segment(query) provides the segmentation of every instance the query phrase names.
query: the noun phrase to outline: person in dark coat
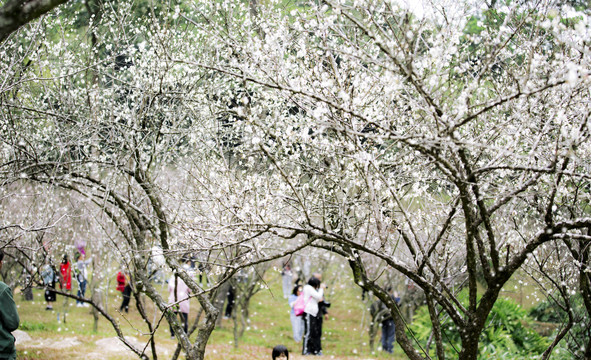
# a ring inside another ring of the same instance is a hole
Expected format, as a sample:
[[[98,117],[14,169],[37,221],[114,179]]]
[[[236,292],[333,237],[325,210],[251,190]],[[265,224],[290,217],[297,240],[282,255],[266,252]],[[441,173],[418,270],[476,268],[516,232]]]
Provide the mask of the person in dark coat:
[[[395,339],[395,325],[390,311],[387,311],[381,322],[382,324],[382,334],[381,341],[383,350],[389,353],[393,353],[393,346]],[[400,298],[397,293],[390,285],[386,290],[392,299],[398,304],[400,303]],[[379,308],[386,308],[386,306],[379,300]]]
[[[235,300],[235,290],[234,288],[231,284],[228,289],[227,296],[227,303],[224,315],[224,318],[227,319],[231,318],[234,306]]]
[[[12,290],[4,282],[0,281],[0,359],[16,360],[16,355],[15,338],[11,333],[17,329],[20,321],[16,306],[12,294]],[[4,256],[4,252],[0,248],[0,269],[1,269]]]
[[[51,263],[48,262],[43,268],[41,275],[43,282],[45,286],[45,291],[44,296],[47,304],[46,309],[50,311],[53,310],[53,304],[56,300],[55,286],[59,279],[57,275],[57,272]]]

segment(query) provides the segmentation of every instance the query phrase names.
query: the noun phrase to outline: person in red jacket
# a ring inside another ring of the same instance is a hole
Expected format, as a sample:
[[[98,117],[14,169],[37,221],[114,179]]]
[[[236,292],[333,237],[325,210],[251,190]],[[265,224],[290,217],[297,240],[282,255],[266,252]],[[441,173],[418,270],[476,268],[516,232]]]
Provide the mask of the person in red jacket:
[[[117,273],[117,291],[121,291],[123,296],[123,300],[120,308],[120,312],[124,311],[127,313],[129,310],[129,304],[132,291],[131,280],[128,272],[124,270]]]
[[[126,278],[122,270],[117,273],[116,279],[117,283],[116,291],[123,292],[125,288],[126,284]]]
[[[72,281],[71,270],[72,272],[71,264],[68,259],[67,253],[64,256],[60,265],[59,282],[61,290],[69,293],[71,291]],[[63,310],[61,312],[63,322],[65,323],[68,310],[68,297],[64,296]],[[60,321],[60,310],[57,313],[57,319],[58,323],[62,322]]]
[[[71,275],[71,265],[68,259],[68,258],[67,254],[65,254],[62,261],[60,265],[60,270],[61,278],[60,285],[62,290],[65,290],[70,291],[71,289],[72,278]]]

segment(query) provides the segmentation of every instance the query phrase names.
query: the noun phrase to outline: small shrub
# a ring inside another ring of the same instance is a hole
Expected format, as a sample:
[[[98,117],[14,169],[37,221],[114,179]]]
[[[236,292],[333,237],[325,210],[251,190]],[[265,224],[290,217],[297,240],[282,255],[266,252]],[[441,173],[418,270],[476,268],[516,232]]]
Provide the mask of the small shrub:
[[[527,311],[512,300],[506,299],[498,299],[487,320],[486,327],[482,333],[480,341],[480,350],[479,359],[507,359],[532,358],[532,355],[539,355],[546,349],[550,341],[532,329],[531,324],[533,320],[529,317]],[[427,307],[423,305],[416,313],[411,328],[416,338],[425,346],[432,331],[432,327]],[[449,319],[442,319],[443,337],[446,354],[451,358],[457,357],[457,352],[461,347],[459,332]],[[431,345],[431,353],[434,353],[433,345]]]
[[[580,359],[584,358],[584,345],[591,336],[591,319],[589,319],[581,294],[576,294],[570,297],[569,301],[572,307],[574,320],[574,324],[563,342],[566,343],[563,350],[565,358],[576,359]],[[536,320],[542,322],[558,324],[564,324],[568,322],[568,315],[554,301],[546,299],[535,306],[530,310],[530,316]],[[556,326],[554,332],[558,331],[562,326]]]

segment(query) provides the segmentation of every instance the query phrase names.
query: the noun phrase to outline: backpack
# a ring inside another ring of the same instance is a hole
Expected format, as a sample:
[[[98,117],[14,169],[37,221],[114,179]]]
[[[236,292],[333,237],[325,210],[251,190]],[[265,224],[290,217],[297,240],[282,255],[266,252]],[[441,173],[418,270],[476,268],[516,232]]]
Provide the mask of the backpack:
[[[296,300],[293,307],[295,316],[302,316],[304,313],[305,308],[311,297],[306,301],[308,302],[304,301],[304,297],[303,292]]]

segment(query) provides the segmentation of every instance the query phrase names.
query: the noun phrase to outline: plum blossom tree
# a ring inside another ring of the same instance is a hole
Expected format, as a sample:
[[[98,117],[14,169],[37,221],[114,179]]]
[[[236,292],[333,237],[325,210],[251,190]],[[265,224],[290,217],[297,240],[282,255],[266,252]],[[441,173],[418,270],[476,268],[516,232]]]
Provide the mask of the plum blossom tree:
[[[111,264],[117,260],[113,255],[113,238],[114,228],[100,219],[102,214],[86,198],[55,189],[51,186],[34,184],[20,180],[0,189],[0,193],[6,193],[1,202],[0,214],[5,222],[15,224],[2,233],[2,245],[12,259],[13,268],[5,279],[9,279],[13,284],[25,282],[25,286],[45,286],[42,277],[42,273],[47,265],[59,270],[59,264],[66,254],[73,264],[78,253],[85,253],[90,262],[87,271],[88,290],[85,295],[90,298],[98,305],[104,307],[109,298],[109,275],[114,275],[114,269],[110,268]],[[69,298],[63,304],[59,303],[56,309],[61,315],[60,321],[67,322],[67,305]],[[94,327],[96,331],[100,317],[96,312]],[[76,292],[69,293],[57,285],[66,295],[75,296]],[[32,224],[33,228],[24,228],[21,224]],[[72,210],[72,203],[77,203],[76,207]],[[76,283],[74,274],[72,284]]]
[[[230,146],[220,130],[222,118],[233,111],[228,101],[233,98],[232,91],[240,87],[240,82],[231,82],[234,88],[216,89],[219,78],[211,70],[188,67],[171,61],[171,53],[182,58],[195,49],[184,46],[187,41],[205,44],[200,32],[187,33],[185,24],[173,10],[166,9],[149,17],[128,22],[127,15],[134,10],[130,3],[109,9],[104,8],[90,35],[74,30],[72,21],[58,16],[45,20],[45,38],[38,39],[44,46],[30,47],[26,55],[34,60],[31,64],[10,61],[21,56],[22,49],[14,42],[7,40],[5,50],[9,57],[2,57],[5,83],[12,85],[2,91],[2,150],[1,178],[3,190],[18,183],[35,184],[67,194],[71,200],[66,209],[69,216],[84,206],[100,211],[99,222],[112,238],[109,247],[118,257],[117,262],[130,271],[138,311],[144,321],[135,328],[149,336],[145,348],[138,348],[127,340],[117,322],[104,305],[94,299],[78,299],[88,302],[110,322],[121,340],[141,358],[157,358],[155,334],[163,319],[173,327],[179,346],[175,356],[182,350],[188,359],[203,359],[206,345],[220,311],[215,305],[216,291],[240,269],[288,255],[306,246],[306,242],[281,247],[270,232],[244,230],[245,226],[259,217],[267,218],[278,210],[262,191],[264,178],[252,176],[253,171],[231,159]],[[198,333],[191,340],[181,326],[171,304],[150,281],[155,248],[159,249],[167,267],[187,284],[201,309],[192,329]],[[208,283],[203,285],[192,273],[181,266],[181,259],[188,253],[199,253],[208,272]],[[205,45],[200,52],[208,60],[212,55]],[[147,316],[153,307],[157,317]],[[56,32],[61,35],[54,41],[52,35]]]
[[[460,331],[459,359],[477,359],[480,336],[504,285],[521,269],[546,271],[557,262],[540,262],[554,245],[567,250],[577,262],[564,270],[589,300],[589,139],[588,14],[549,0],[529,2],[492,2],[483,8],[470,1],[424,5],[422,13],[400,7],[396,1],[328,1],[295,8],[288,13],[273,3],[223,1],[165,10],[147,18],[128,21],[129,3],[103,12],[91,41],[82,34],[66,30],[73,24],[58,17],[47,20],[46,29],[63,34],[58,40],[42,39],[47,46],[23,48],[9,40],[3,44],[2,75],[1,123],[2,185],[25,181],[58,188],[87,199],[118,232],[116,246],[119,261],[132,271],[137,299],[143,293],[173,327],[181,348],[190,359],[201,359],[219,311],[215,304],[216,290],[242,268],[279,258],[311,245],[342,256],[348,262],[357,283],[387,304],[396,324],[396,340],[411,360],[432,356],[407,330],[399,307],[386,293],[379,263],[421,288],[431,317],[436,357],[445,359],[446,328]],[[149,281],[149,266],[155,246],[161,249],[166,265],[189,285],[204,314],[195,321],[196,340],[184,332],[166,300]],[[197,253],[205,259],[212,281],[205,286],[180,266],[179,261],[185,253]],[[137,327],[152,335],[160,323],[151,321],[141,300],[138,309],[146,322]],[[148,343],[153,358],[157,357],[154,336]],[[143,358],[147,351],[126,344]],[[550,281],[544,284],[560,291],[561,284]],[[109,315],[100,305],[92,303],[108,319]],[[34,63],[22,62],[24,51]]]
[[[588,268],[589,188],[589,91],[588,13],[553,1],[519,2],[494,2],[483,8],[468,1],[425,6],[420,15],[393,2],[371,1],[326,1],[284,14],[280,11],[259,7],[259,17],[249,22],[227,22],[220,28],[214,20],[222,12],[227,19],[248,18],[246,10],[226,3],[211,12],[203,4],[200,15],[211,22],[195,22],[195,28],[217,38],[215,51],[222,55],[217,63],[205,63],[196,58],[175,58],[178,63],[216,71],[243,81],[249,92],[257,95],[235,110],[243,116],[241,151],[273,170],[265,175],[283,184],[267,190],[288,207],[287,218],[265,220],[257,228],[290,236],[303,233],[316,245],[347,258],[359,285],[374,292],[390,308],[396,324],[397,341],[410,359],[419,359],[430,354],[408,335],[397,305],[388,296],[366,264],[368,254],[410,279],[424,291],[433,326],[436,357],[444,359],[445,328],[458,328],[461,338],[460,359],[477,359],[479,339],[493,305],[510,278],[553,243],[569,247],[581,270]],[[579,280],[579,289],[584,295],[589,274],[575,271],[568,275]],[[461,301],[461,292],[467,292],[467,301]]]

